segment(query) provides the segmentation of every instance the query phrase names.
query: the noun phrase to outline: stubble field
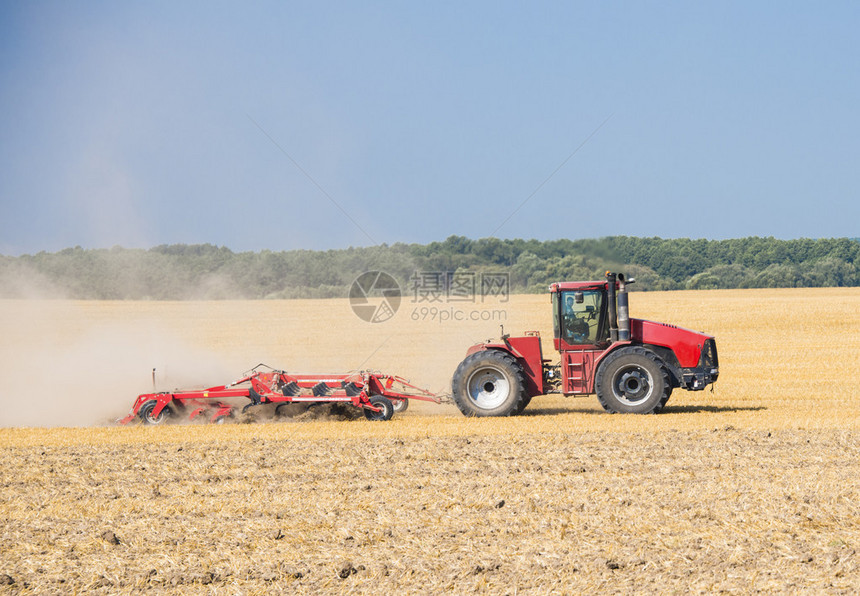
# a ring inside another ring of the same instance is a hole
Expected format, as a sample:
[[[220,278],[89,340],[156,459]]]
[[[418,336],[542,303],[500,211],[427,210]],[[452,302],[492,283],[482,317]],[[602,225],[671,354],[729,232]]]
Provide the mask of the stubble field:
[[[781,592],[856,593],[860,587],[860,420],[856,374],[860,344],[860,292],[856,288],[632,293],[630,314],[715,334],[720,352],[721,377],[713,392],[675,392],[660,416],[603,415],[595,398],[536,397],[523,416],[509,419],[465,419],[451,406],[415,405],[389,422],[304,418],[298,421],[118,428],[108,423],[128,410],[136,394],[150,390],[152,367],[160,388],[226,382],[260,361],[297,372],[338,372],[366,368],[399,374],[434,391],[449,392],[450,377],[468,345],[505,331],[541,330],[546,355],[551,353],[551,323],[547,296],[512,296],[511,301],[453,305],[463,316],[496,321],[438,320],[407,300],[392,321],[371,325],[356,318],[345,300],[181,303],[123,302],[3,301],[0,307],[0,521],[0,591],[11,593],[383,593],[566,593]]]

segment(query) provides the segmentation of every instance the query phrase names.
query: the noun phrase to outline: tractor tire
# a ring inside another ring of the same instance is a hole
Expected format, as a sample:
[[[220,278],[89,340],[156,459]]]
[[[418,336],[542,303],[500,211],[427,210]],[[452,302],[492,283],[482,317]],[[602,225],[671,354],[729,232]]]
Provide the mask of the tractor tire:
[[[404,412],[408,409],[409,403],[409,399],[393,399],[392,402],[394,408],[394,412],[398,414]]]
[[[374,395],[369,398],[370,403],[374,406],[382,408],[378,412],[364,408],[364,414],[367,419],[373,421],[386,421],[391,419],[394,413],[394,406],[390,400],[384,396],[380,395]]]
[[[149,400],[140,407],[138,414],[144,423],[151,425],[159,425],[165,422],[170,417],[172,413],[169,406],[165,406],[157,416],[153,416],[152,413],[158,402],[155,400]]]
[[[610,354],[600,365],[596,375],[595,387],[600,404],[608,413],[627,413],[646,414],[657,413],[664,407],[672,392],[672,387],[668,370],[662,360],[652,351],[639,347],[624,347]]]
[[[520,405],[514,413],[514,415],[520,415],[526,408],[529,404],[532,398],[530,395],[526,395],[523,399]]]
[[[476,352],[466,357],[456,370],[452,382],[453,399],[462,413],[467,416],[485,417],[494,416],[507,416],[520,413],[528,402],[524,389],[525,379],[523,370],[516,358],[507,352],[492,349]]]

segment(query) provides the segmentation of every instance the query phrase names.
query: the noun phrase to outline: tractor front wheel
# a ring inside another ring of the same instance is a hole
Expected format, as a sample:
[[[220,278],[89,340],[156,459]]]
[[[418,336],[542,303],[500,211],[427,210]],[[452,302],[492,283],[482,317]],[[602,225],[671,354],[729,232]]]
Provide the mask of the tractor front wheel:
[[[453,377],[452,386],[453,399],[462,413],[467,416],[507,416],[520,413],[525,406],[527,398],[524,391],[525,381],[523,369],[514,356],[504,351],[491,349],[476,352],[466,357],[458,367]]]
[[[611,354],[602,362],[597,372],[595,382],[598,399],[605,410],[611,413],[628,413],[647,414],[659,412],[669,399],[672,389],[668,371],[660,358],[652,351],[639,347],[622,348]]]
[[[142,405],[139,410],[139,416],[146,424],[157,425],[164,423],[171,416],[171,411],[168,406],[165,406],[157,416],[153,416],[153,412],[158,402],[155,400],[149,400]]]

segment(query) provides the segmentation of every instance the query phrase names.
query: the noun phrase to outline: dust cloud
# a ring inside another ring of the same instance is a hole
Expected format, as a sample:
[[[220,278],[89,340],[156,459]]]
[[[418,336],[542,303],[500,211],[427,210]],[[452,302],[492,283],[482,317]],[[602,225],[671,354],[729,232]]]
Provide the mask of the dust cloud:
[[[551,321],[545,296],[513,296],[510,303],[462,306],[463,318],[423,318],[418,308],[405,306],[388,322],[371,325],[354,314],[347,299],[301,300],[117,301],[107,300],[0,300],[0,426],[86,426],[111,423],[127,414],[138,394],[152,392],[152,368],[156,368],[157,390],[201,388],[234,381],[242,372],[261,362],[295,373],[343,373],[366,370],[399,376],[440,396],[450,394],[452,375],[469,346],[499,335],[501,321],[513,333],[537,329],[551,339]],[[454,405],[415,401],[410,404],[408,415],[455,415],[458,411]],[[472,313],[496,312],[505,316],[490,320]],[[545,354],[551,354],[552,343],[544,346]]]
[[[44,299],[66,299],[65,291],[43,274],[32,267],[20,262],[15,262],[0,267],[0,298],[25,299],[39,300]]]
[[[27,426],[47,427],[108,425],[128,413],[137,394],[153,391],[152,368],[156,368],[156,385],[159,390],[208,385],[229,381],[235,374],[218,356],[188,345],[162,326],[141,320],[122,320],[122,312],[113,320],[87,321],[86,304],[76,302],[49,300],[4,300],[0,305],[0,427]]]

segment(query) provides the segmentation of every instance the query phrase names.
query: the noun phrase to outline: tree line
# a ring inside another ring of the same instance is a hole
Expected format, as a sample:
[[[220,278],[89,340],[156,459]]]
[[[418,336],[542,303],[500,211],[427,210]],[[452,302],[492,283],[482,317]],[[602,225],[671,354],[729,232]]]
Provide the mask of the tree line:
[[[543,292],[552,281],[601,279],[607,269],[625,272],[637,279],[637,290],[860,286],[860,238],[782,240],[758,237],[724,240],[667,239],[620,236],[592,239],[547,241],[487,238],[474,240],[456,235],[442,241],[422,245],[401,243],[322,251],[307,250],[239,252],[213,245],[162,245],[149,249],[97,249],[69,248],[58,252],[16,256],[0,256],[0,297],[56,296],[79,299],[229,299],[346,297],[353,281],[364,271],[381,270],[393,276],[407,293],[410,282],[418,272],[471,273],[502,273],[508,276],[511,294]]]

